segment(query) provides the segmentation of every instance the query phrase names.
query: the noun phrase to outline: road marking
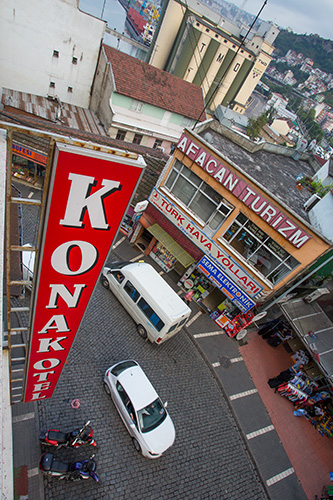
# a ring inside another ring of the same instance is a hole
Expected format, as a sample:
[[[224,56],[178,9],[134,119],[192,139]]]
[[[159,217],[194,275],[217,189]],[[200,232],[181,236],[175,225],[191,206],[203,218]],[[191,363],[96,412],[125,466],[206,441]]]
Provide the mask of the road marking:
[[[233,358],[229,360],[231,363],[235,363],[238,362],[243,361],[243,358],[241,357],[237,357],[239,358]],[[220,366],[220,362],[216,362],[211,364],[215,368]]]
[[[27,197],[30,199],[30,197],[31,199],[33,195],[34,197],[34,192],[30,192]]]
[[[210,332],[198,334],[193,335],[194,338],[203,338],[213,336],[219,335],[223,335],[225,332],[223,330],[219,330],[219,331]]]
[[[196,319],[202,315],[202,313],[200,310],[196,315],[191,318],[186,324],[187,327],[191,325],[195,320],[196,322]]]
[[[35,476],[39,474],[39,469],[37,468],[32,469],[28,470],[28,478]],[[21,497],[20,498],[21,500]]]
[[[246,438],[249,440],[253,438],[271,431],[274,430],[274,426],[272,425],[265,427],[251,433],[247,434],[246,433]]]
[[[234,400],[254,394],[258,392],[258,390],[256,389],[253,389],[246,391],[232,395],[230,396],[230,400]]]
[[[13,417],[12,419],[12,423],[16,423],[31,419],[35,418],[35,414],[36,413],[33,412],[29,413]]]
[[[295,472],[293,467],[292,467],[288,469],[266,481],[267,486],[270,486],[278,482],[286,477],[287,477]]]
[[[162,275],[164,274],[164,270],[162,270],[157,274]]]
[[[143,256],[144,258],[144,254],[142,253],[140,254],[134,258],[130,260],[130,262],[134,262],[142,258]]]
[[[113,245],[112,249],[118,248],[116,247],[118,246],[124,241],[126,237],[124,235],[116,244],[115,242],[115,245]]]
[[[242,357],[238,357],[236,358],[231,358],[230,361],[231,363],[235,363],[238,362],[243,361],[243,358]]]

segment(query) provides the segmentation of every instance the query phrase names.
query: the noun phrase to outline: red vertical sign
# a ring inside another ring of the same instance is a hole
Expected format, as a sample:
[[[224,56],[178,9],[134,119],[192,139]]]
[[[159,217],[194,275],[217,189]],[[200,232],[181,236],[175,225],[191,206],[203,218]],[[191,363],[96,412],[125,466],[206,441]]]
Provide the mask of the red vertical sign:
[[[29,360],[27,368],[25,386],[25,402],[51,397],[95,285],[108,254],[113,240],[136,187],[145,164],[142,158],[132,159],[114,155],[61,144],[59,143],[56,148],[52,171],[36,282],[29,348]]]

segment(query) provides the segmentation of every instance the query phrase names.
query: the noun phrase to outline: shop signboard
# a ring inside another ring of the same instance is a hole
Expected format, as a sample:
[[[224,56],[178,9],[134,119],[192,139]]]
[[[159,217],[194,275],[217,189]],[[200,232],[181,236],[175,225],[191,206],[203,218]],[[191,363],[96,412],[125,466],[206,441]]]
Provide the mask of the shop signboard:
[[[255,306],[255,303],[230,280],[210,259],[205,256],[197,263],[198,269],[208,277],[212,281],[215,286],[221,290],[242,312],[246,312]]]
[[[108,150],[104,152],[58,143],[55,147],[41,243],[35,281],[29,343],[29,350],[26,371],[24,402],[50,398],[54,390],[93,290],[99,277],[117,231],[139,181],[145,164],[142,158],[134,155]],[[84,342],[93,342],[93,338],[86,338]]]
[[[282,211],[271,203],[269,199],[262,195],[252,186],[236,175],[234,171],[224,162],[222,158],[219,160],[210,153],[198,143],[185,134],[182,134],[177,146],[177,148],[218,182],[242,202],[253,212],[261,218],[294,246],[299,249],[311,239],[311,236],[308,234]]]
[[[28,159],[35,163],[37,163],[43,166],[46,166],[47,162],[47,156],[32,150],[29,148],[20,145],[15,143],[13,143],[12,150],[15,155]]]
[[[149,201],[154,206],[199,248],[215,262],[232,281],[240,288],[246,292],[249,297],[254,297],[263,290],[262,286],[234,260],[231,257],[221,246],[219,246],[212,240],[188,217],[177,207],[172,203],[154,187],[149,197]]]

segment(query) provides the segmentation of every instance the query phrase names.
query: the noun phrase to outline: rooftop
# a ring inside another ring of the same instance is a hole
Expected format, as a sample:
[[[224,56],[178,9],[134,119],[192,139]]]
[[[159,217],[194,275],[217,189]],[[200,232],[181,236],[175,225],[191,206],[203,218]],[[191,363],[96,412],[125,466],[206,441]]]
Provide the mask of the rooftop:
[[[120,94],[131,98],[195,120],[202,121],[206,119],[204,111],[205,106],[202,89],[198,86],[148,64],[106,45],[103,45],[104,51],[107,58],[111,65],[115,83],[115,91]]]
[[[304,203],[310,198],[311,193],[305,189],[301,191],[296,188],[296,177],[303,172],[307,176],[312,177],[315,173],[314,168],[306,161],[294,160],[293,158],[263,150],[252,153],[249,152],[236,143],[228,139],[213,129],[209,127],[201,131],[198,134],[217,150],[222,154],[220,155],[239,168],[247,175],[259,184],[283,205],[295,212],[299,216],[309,223],[307,212],[304,209]]]

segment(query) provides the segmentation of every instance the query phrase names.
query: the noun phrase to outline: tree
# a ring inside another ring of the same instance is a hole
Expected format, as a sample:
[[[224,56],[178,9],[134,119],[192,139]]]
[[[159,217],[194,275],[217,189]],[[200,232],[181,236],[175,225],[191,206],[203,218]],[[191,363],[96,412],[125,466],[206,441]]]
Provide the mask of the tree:
[[[268,119],[266,113],[263,113],[256,119],[249,118],[248,122],[247,131],[247,135],[253,140],[257,138],[260,134],[261,130],[263,127],[268,121]]]

